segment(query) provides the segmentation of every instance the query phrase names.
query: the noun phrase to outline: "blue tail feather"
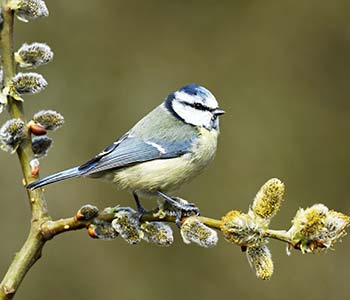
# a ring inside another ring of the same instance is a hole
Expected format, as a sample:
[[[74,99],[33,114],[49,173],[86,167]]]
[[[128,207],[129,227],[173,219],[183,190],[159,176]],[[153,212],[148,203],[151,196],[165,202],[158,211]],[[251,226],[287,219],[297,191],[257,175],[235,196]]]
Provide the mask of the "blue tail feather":
[[[38,180],[28,185],[27,185],[26,189],[33,190],[46,185],[63,180],[74,177],[77,177],[84,173],[83,171],[79,170],[79,167],[73,167],[75,168],[68,169],[51,175],[44,178]]]

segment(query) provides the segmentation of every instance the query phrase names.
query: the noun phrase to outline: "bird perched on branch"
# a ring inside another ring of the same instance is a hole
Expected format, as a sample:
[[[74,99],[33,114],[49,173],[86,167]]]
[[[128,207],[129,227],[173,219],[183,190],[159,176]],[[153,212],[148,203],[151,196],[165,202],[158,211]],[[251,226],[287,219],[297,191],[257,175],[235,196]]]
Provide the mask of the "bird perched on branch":
[[[219,132],[219,122],[218,117],[225,112],[218,107],[218,102],[209,90],[196,84],[191,84],[181,88],[168,96],[161,104],[143,118],[125,134],[89,161],[79,166],[53,174],[30,184],[26,187],[32,190],[48,184],[74,177],[86,177],[103,179],[114,183],[121,189],[125,189],[132,192],[138,208],[139,218],[144,211],[138,197],[157,196],[163,199],[172,207],[176,213],[178,225],[184,211],[200,211],[193,204],[184,202],[175,197],[171,196],[183,183],[187,182],[196,176],[213,160],[217,147],[217,140]]]

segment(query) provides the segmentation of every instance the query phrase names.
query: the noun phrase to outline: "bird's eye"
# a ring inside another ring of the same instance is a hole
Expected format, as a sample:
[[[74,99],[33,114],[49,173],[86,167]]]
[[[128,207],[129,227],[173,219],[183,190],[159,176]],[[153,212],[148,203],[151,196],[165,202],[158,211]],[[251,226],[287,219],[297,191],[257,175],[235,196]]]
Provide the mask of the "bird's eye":
[[[203,105],[199,103],[195,103],[194,106],[196,109],[203,109]]]

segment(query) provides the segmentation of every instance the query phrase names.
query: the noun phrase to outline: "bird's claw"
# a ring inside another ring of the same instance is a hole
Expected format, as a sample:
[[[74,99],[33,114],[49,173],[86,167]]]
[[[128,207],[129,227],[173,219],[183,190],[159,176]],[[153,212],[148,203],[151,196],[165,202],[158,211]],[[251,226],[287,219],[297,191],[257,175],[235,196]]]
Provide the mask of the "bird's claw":
[[[196,216],[200,215],[200,211],[198,207],[193,203],[191,203],[181,198],[176,197],[172,198],[175,200],[174,202],[170,204],[171,203],[166,202],[165,206],[169,206],[165,208],[165,209],[170,212],[170,215],[175,215],[176,219],[175,220],[176,225],[180,228],[182,224],[181,220],[183,219],[181,218],[192,216]]]
[[[174,216],[176,217],[175,221],[176,225],[180,228],[182,224],[180,220],[184,217],[187,217],[195,215],[197,216],[201,213],[200,212],[199,208],[195,206],[195,204],[189,202],[181,198],[177,197],[172,197],[167,195],[160,191],[158,191],[158,195],[165,200],[165,201],[163,205],[163,209],[167,215]]]

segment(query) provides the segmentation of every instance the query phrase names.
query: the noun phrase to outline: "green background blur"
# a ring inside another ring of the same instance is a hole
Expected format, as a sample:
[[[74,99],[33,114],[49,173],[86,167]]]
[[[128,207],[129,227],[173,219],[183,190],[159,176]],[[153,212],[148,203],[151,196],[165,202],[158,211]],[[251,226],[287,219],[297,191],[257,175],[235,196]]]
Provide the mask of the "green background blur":
[[[179,195],[198,204],[203,214],[218,218],[232,208],[246,211],[258,189],[269,178],[278,177],[287,183],[286,200],[271,226],[275,229],[287,229],[296,210],[320,202],[332,208],[349,213],[350,172],[350,83],[350,4],[349,0],[323,1],[150,1],[46,0],[51,17],[24,24],[16,21],[15,32],[16,48],[24,42],[47,42],[55,52],[54,62],[39,69],[49,82],[47,90],[39,95],[25,97],[25,109],[29,116],[43,108],[56,109],[66,117],[66,125],[54,134],[55,144],[48,157],[41,161],[41,176],[84,162],[121,135],[172,91],[188,83],[195,82],[210,89],[227,113],[221,120],[221,133],[216,160],[204,174],[182,189]],[[349,237],[326,255],[303,255],[296,251],[288,258],[285,253],[285,245],[276,241],[270,241],[276,272],[271,281],[265,282],[257,279],[239,248],[229,244],[221,238],[217,247],[210,249],[184,244],[176,231],[174,246],[162,249],[146,243],[132,246],[119,239],[112,241],[92,240],[84,230],[60,235],[46,245],[41,260],[30,270],[15,299],[167,299],[171,300],[186,299],[326,299],[349,296],[350,241]],[[0,152],[1,176],[1,220],[0,275],[4,274],[14,254],[23,243],[29,228],[30,214],[16,156]],[[56,218],[72,216],[80,206],[89,202],[101,208],[118,204],[133,205],[131,196],[103,182],[84,179],[59,183],[46,188],[50,212]],[[0,118],[3,123],[7,117],[4,113]]]

